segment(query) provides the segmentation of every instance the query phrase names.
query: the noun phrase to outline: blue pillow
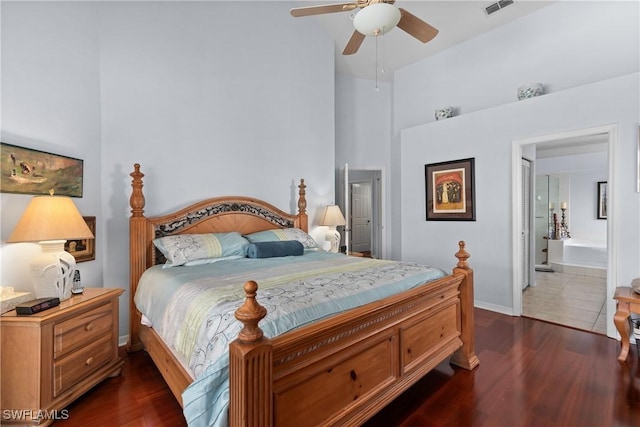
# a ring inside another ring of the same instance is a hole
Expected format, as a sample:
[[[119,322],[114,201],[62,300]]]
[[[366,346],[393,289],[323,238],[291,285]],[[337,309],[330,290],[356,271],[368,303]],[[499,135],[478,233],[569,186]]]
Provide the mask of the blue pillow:
[[[317,244],[311,236],[302,230],[297,228],[285,228],[283,229],[274,229],[252,233],[244,236],[250,243],[264,242],[269,241],[285,241],[296,240],[302,243],[305,249],[310,249],[317,248]]]
[[[250,258],[267,258],[274,257],[297,256],[303,255],[304,251],[304,247],[302,243],[296,240],[290,240],[288,241],[277,241],[257,242],[249,244],[247,248],[247,256]]]

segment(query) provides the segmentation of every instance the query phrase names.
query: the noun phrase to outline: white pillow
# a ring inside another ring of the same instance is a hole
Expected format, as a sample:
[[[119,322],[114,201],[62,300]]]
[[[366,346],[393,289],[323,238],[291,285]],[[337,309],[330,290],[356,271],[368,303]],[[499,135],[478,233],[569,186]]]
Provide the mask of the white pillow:
[[[187,264],[192,265],[196,265],[201,263],[212,262],[221,258],[236,257],[245,257],[249,241],[237,232],[232,232],[228,233],[190,234],[175,235],[158,238],[153,240],[154,245],[160,250],[167,260],[163,267],[173,267]]]

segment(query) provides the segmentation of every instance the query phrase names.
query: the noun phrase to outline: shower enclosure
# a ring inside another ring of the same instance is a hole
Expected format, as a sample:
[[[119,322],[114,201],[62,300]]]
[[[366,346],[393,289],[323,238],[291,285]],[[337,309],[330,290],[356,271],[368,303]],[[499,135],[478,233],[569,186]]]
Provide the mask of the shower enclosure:
[[[559,177],[551,175],[536,175],[535,192],[536,192],[535,203],[535,223],[534,230],[535,236],[534,240],[535,248],[535,263],[536,269],[544,269],[549,268],[548,263],[548,240],[552,235],[554,227],[553,214],[555,213],[559,215],[560,210],[559,199]]]

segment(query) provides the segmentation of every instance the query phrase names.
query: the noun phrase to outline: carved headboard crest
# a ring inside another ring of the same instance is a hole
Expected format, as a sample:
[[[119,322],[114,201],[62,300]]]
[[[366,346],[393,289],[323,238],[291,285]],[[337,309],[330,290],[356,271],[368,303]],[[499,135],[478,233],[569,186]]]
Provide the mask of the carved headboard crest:
[[[294,226],[294,222],[290,220],[283,218],[276,213],[262,207],[257,206],[247,202],[233,203],[223,203],[217,203],[191,213],[184,217],[176,219],[168,223],[155,225],[155,237],[158,238],[173,234],[184,228],[207,218],[229,212],[246,213],[266,220],[281,228],[290,228]]]

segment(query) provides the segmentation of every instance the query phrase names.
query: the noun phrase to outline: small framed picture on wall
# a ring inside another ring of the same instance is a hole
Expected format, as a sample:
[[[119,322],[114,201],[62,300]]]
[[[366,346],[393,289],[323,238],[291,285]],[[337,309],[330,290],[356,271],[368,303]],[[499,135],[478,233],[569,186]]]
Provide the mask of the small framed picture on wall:
[[[92,239],[68,240],[65,244],[65,251],[69,252],[75,259],[77,263],[86,261],[95,260],[95,237]],[[94,236],[96,235],[96,216],[82,216]]]
[[[597,219],[607,219],[607,181],[602,181],[597,183]]]

